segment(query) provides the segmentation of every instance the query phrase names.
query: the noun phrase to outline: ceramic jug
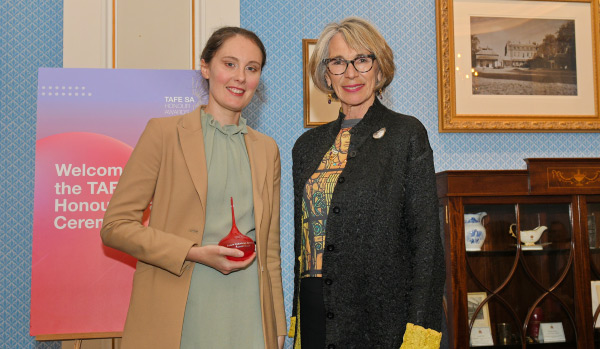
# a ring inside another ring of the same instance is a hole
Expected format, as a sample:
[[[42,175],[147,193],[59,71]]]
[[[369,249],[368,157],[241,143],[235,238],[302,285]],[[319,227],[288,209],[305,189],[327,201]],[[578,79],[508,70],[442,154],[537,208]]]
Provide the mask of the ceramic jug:
[[[465,243],[467,251],[480,251],[485,239],[486,235],[486,230],[483,223],[484,217],[488,216],[485,211],[473,214],[464,214],[465,236]]]

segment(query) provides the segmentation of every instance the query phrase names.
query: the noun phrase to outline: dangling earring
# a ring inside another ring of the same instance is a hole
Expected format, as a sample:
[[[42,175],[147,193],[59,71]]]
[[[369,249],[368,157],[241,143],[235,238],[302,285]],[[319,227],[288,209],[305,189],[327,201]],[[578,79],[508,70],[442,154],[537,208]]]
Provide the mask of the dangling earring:
[[[328,99],[328,104],[331,104],[332,102],[332,94],[330,93],[327,95]]]
[[[383,99],[382,94],[383,90],[380,88],[377,93],[378,96],[381,101]]]

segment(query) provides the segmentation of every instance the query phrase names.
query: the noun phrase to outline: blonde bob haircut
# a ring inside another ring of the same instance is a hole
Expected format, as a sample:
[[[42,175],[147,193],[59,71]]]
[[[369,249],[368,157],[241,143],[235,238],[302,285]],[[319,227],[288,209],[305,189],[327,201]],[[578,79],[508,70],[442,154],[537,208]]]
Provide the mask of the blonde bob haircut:
[[[314,83],[317,88],[327,94],[331,94],[333,98],[338,99],[332,87],[328,86],[326,79],[327,69],[323,60],[328,58],[330,41],[338,32],[342,35],[348,46],[357,51],[365,49],[374,54],[382,77],[381,80],[376,81],[375,87],[375,91],[383,90],[392,82],[395,72],[395,67],[393,57],[393,52],[383,37],[375,27],[370,23],[363,19],[355,17],[350,17],[342,20],[340,23],[331,23],[326,26],[318,39],[309,61],[309,72]]]

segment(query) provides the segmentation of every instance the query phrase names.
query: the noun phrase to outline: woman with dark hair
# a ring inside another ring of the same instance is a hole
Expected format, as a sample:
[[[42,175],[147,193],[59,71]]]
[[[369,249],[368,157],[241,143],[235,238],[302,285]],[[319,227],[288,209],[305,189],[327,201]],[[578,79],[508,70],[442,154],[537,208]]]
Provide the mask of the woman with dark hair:
[[[337,120],[308,131],[297,140],[292,151],[295,210],[295,283],[291,335],[295,337],[295,348],[399,348],[408,323],[439,330],[442,324],[442,300],[444,277],[444,260],[440,234],[433,157],[426,130],[416,118],[397,113],[385,107],[377,98],[392,81],[395,70],[392,51],[380,33],[367,21],[357,18],[347,18],[340,22],[327,25],[317,42],[309,62],[309,68],[314,84],[332,99],[339,99],[341,107]]]
[[[259,84],[261,73],[266,61],[266,52],[261,41],[253,32],[235,27],[226,27],[218,30],[210,37],[201,55],[201,75],[208,81],[209,103],[188,114],[151,120],[139,140],[127,164],[107,210],[101,234],[104,244],[125,252],[138,259],[129,309],[123,335],[122,348],[282,348],[286,328],[281,277],[279,232],[280,161],[278,148],[274,140],[248,127],[241,113],[251,100]],[[217,245],[232,228],[231,196],[235,203],[235,220],[238,230],[256,242],[255,252],[242,261],[229,260],[245,256],[241,250]],[[142,225],[143,213],[152,202],[149,226]]]

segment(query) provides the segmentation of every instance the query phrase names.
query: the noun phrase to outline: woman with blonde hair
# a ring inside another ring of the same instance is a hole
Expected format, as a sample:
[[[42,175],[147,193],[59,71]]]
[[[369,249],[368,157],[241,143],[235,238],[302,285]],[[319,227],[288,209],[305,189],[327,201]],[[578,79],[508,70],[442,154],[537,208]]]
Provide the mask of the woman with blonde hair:
[[[368,22],[359,18],[347,18],[340,22],[327,25],[320,36],[309,62],[311,77],[318,88],[342,104],[337,120],[308,131],[297,140],[293,149],[293,172],[295,211],[295,284],[291,334],[295,337],[295,348],[399,348],[408,323],[439,330],[442,324],[442,298],[444,278],[444,255],[440,237],[433,155],[425,128],[416,118],[394,112],[383,105],[378,98],[393,79],[395,70],[392,51],[380,33]]]

